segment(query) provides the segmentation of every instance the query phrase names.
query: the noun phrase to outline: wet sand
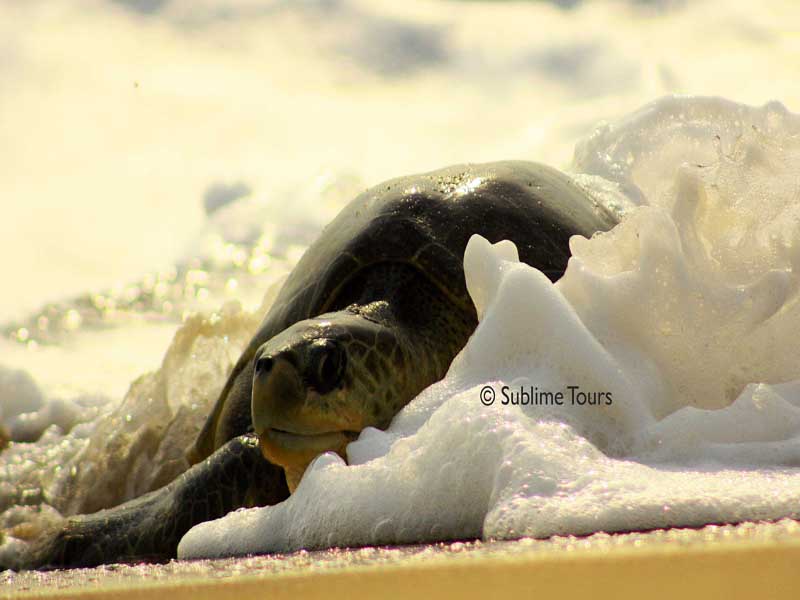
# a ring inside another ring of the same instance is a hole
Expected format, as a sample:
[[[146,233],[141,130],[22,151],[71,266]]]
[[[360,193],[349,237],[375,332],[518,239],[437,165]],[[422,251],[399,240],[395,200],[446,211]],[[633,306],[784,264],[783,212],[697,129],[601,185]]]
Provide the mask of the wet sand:
[[[542,541],[526,539],[512,542],[464,542],[421,546],[335,550],[217,560],[176,561],[163,565],[110,565],[94,569],[0,574],[0,597],[27,598],[153,598],[154,594],[174,600],[193,598],[395,598],[431,597],[446,598],[538,597],[579,598],[796,598],[800,587],[800,523],[784,519],[776,523],[753,523],[617,535],[597,534],[586,538],[560,537]]]

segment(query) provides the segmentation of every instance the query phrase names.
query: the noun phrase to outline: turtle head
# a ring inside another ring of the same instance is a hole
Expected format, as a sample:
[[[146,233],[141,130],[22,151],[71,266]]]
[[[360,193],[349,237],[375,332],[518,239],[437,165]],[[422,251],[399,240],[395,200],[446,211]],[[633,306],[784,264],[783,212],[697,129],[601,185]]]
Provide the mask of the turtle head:
[[[263,344],[255,353],[251,405],[253,425],[259,437],[263,454],[269,461],[284,467],[291,491],[295,488],[307,466],[318,454],[333,450],[344,457],[346,445],[366,426],[386,427],[394,415],[414,394],[403,376],[407,355],[391,327],[352,311],[345,310],[298,322]]]

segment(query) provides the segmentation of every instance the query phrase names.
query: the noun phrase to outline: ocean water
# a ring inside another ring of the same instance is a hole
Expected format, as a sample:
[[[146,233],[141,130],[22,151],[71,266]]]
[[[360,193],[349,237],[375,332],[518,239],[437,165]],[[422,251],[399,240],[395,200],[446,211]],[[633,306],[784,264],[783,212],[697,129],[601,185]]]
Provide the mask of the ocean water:
[[[0,454],[0,527],[6,531],[0,552],[12,552],[52,519],[108,507],[160,486],[186,468],[184,453],[281,279],[338,208],[363,188],[389,177],[461,162],[512,159],[536,160],[571,171],[592,194],[627,216],[613,233],[574,242],[569,273],[555,287],[515,260],[513,248],[473,241],[464,260],[471,293],[482,316],[481,326],[444,381],[423,393],[385,432],[369,430],[347,450],[350,466],[331,456],[321,457],[288,503],[257,513],[241,513],[187,535],[181,550],[186,556],[338,545],[583,533],[795,516],[798,494],[798,378],[795,353],[798,167],[800,85],[794,76],[800,43],[792,1],[735,6],[725,2],[519,2],[318,2],[90,2],[77,7],[49,1],[0,5],[0,50],[3,220],[0,368],[0,420],[14,443]],[[613,402],[561,407],[482,405],[479,393],[487,384],[501,399],[503,385],[552,391],[577,386]],[[226,549],[217,539],[241,526],[271,532]]]

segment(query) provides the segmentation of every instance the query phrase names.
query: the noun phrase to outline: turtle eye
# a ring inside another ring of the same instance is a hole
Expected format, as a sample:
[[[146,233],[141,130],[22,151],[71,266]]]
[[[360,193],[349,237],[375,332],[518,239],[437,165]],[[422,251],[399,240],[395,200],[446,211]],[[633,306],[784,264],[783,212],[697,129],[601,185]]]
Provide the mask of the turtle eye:
[[[310,365],[310,384],[317,392],[324,394],[339,386],[343,377],[347,360],[346,353],[339,343],[333,340],[326,340],[320,343],[316,343],[312,348]]]

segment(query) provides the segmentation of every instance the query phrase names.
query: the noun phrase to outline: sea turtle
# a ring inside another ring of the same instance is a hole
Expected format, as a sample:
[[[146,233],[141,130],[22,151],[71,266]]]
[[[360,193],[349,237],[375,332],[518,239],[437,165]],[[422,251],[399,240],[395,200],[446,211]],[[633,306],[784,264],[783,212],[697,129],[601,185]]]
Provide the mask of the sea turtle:
[[[494,242],[509,238],[516,244],[521,260],[538,268],[554,281],[564,273],[569,257],[568,239],[575,234],[586,236],[612,228],[617,220],[563,174],[540,164],[513,161],[476,165],[458,165],[428,173],[389,180],[359,195],[331,222],[298,262],[231,374],[190,455],[194,466],[167,486],[112,509],[71,518],[9,567],[28,568],[43,566],[84,566],[102,563],[174,557],[179,539],[193,524],[216,518],[237,507],[277,503],[286,498],[311,460],[324,451],[340,452],[366,426],[384,428],[398,411],[425,387],[441,378],[478,323],[476,313],[466,289],[462,258],[469,238],[476,233]]]

